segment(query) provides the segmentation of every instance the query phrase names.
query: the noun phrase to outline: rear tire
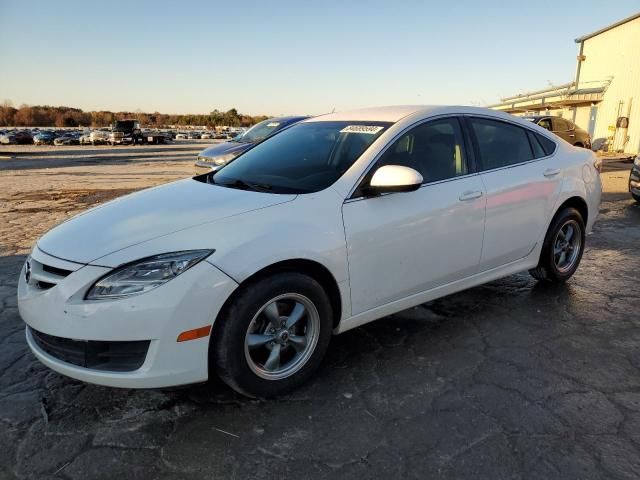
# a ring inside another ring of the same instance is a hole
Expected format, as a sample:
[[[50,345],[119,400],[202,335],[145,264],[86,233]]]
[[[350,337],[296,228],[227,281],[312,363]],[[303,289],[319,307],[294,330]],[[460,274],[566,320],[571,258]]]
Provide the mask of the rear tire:
[[[210,348],[210,371],[214,368],[221,379],[234,390],[249,397],[267,398],[285,393],[303,384],[318,368],[326,352],[330,340],[333,322],[333,312],[328,295],[317,281],[304,274],[286,272],[267,277],[243,286],[240,291],[225,308],[214,325]]]
[[[536,268],[528,271],[536,280],[558,283],[566,282],[576,271],[583,255],[585,243],[585,228],[584,221],[580,213],[575,208],[565,208],[556,214],[546,234],[541,253],[539,262]]]
[[[631,193],[633,199],[638,203],[640,203],[640,196],[635,194]]]

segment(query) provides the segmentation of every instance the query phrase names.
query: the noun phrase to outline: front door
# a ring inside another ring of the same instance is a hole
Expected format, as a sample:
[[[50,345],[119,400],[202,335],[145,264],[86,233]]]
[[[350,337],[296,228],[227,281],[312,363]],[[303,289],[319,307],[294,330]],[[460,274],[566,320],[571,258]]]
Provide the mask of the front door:
[[[411,129],[391,145],[371,170],[366,182],[377,168],[384,165],[402,165],[417,169],[423,176],[425,183],[417,192],[394,193],[373,197],[358,196],[344,203],[343,214],[348,252],[352,307],[354,315],[469,276],[476,273],[481,254],[485,213],[485,191],[480,177],[469,170],[460,123],[457,118],[451,117],[427,122]]]

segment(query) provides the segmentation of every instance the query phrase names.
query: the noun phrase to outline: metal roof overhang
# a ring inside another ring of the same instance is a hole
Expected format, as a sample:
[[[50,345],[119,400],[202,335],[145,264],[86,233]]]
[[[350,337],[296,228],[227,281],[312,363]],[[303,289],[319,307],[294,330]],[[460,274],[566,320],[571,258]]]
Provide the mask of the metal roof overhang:
[[[502,111],[510,113],[520,113],[532,111],[540,111],[550,109],[556,109],[574,106],[597,103],[603,100],[604,87],[587,89],[576,90],[567,95],[542,98],[523,98],[509,102],[494,106]]]

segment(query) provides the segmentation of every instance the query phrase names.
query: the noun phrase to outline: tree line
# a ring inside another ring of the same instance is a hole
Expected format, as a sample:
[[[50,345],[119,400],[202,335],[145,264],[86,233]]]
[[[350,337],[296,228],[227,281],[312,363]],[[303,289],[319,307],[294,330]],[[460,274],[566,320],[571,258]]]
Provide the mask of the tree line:
[[[95,111],[86,112],[81,109],[61,106],[36,106],[22,105],[18,108],[14,108],[10,102],[5,102],[0,108],[0,126],[43,127],[103,127],[110,126],[115,120],[130,119],[137,119],[141,125],[154,127],[177,126],[205,126],[211,128],[217,126],[223,126],[248,127],[269,117],[263,115],[253,116],[239,113],[234,107],[225,112],[214,110],[208,114],[164,114],[160,113]]]

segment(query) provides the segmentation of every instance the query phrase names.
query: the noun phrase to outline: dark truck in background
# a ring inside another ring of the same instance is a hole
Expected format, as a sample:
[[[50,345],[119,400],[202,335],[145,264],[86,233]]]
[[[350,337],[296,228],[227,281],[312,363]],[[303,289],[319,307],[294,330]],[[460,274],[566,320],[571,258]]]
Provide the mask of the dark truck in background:
[[[141,130],[139,122],[136,120],[120,120],[113,123],[111,132],[109,136],[109,143],[113,146],[117,144],[161,144],[165,143],[167,139],[167,135],[161,132],[144,132]]]

